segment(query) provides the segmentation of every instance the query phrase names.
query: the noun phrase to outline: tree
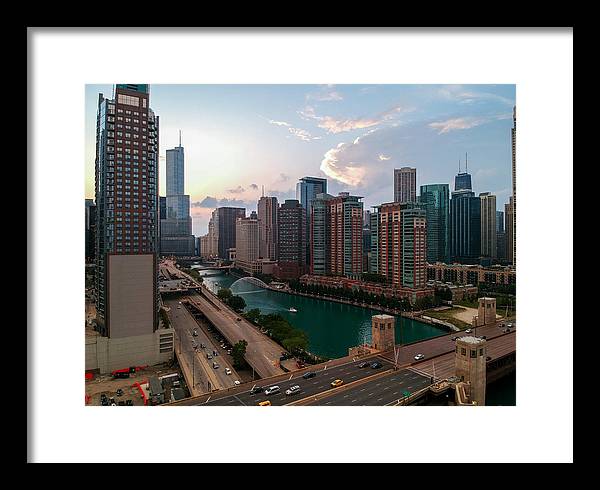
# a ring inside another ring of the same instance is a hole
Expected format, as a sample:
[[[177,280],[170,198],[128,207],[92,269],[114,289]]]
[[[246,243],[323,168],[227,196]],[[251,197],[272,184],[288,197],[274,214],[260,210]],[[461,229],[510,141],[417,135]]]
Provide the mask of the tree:
[[[236,312],[240,312],[246,307],[246,303],[244,299],[240,296],[234,295],[232,295],[227,302],[229,306],[235,310]]]
[[[245,365],[245,356],[247,344],[247,341],[242,339],[235,344],[232,348],[232,355],[234,363],[234,368],[243,368]]]
[[[260,309],[255,308],[250,310],[244,314],[244,317],[250,321],[256,324],[258,324],[261,316]]]
[[[217,296],[223,301],[227,303],[228,301],[233,295],[230,289],[226,288],[222,288],[218,290]]]
[[[300,335],[293,337],[284,339],[282,342],[283,347],[290,352],[296,354],[304,350],[308,347],[308,342],[305,336]]]

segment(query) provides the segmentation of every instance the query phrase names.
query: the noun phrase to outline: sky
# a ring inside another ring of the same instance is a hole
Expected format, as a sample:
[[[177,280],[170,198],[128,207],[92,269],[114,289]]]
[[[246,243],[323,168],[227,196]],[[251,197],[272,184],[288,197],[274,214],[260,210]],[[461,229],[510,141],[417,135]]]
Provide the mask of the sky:
[[[218,206],[238,206],[247,208],[247,214],[256,209],[263,185],[265,195],[278,197],[280,201],[295,198],[295,185],[299,178],[307,176],[328,178],[328,193],[336,195],[343,190],[363,197],[364,209],[393,200],[393,169],[407,166],[417,168],[417,195],[422,184],[447,183],[454,189],[454,179],[460,164],[463,172],[467,152],[474,193],[491,192],[497,196],[497,208],[502,211],[511,193],[511,143],[512,109],[515,104],[516,85],[150,85],[150,106],[160,118],[159,139],[159,193],[165,195],[165,151],[178,145],[180,129],[185,153],[185,192],[190,195],[193,232],[197,237],[206,234],[211,211]],[[95,129],[98,94],[111,98],[114,86],[90,84],[86,86],[85,131],[86,198],[94,198]]]

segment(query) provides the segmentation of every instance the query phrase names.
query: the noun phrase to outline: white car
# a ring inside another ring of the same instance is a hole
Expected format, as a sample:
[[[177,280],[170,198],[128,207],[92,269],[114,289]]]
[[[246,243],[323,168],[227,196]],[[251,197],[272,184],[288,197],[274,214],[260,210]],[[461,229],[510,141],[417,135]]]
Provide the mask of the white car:
[[[226,375],[231,375],[232,373],[232,372],[230,368],[226,368],[225,371]]]
[[[235,380],[234,383],[235,386],[240,385],[240,381],[239,380]]]
[[[465,333],[472,333],[472,330],[471,329],[467,329],[466,331],[465,329]]]
[[[295,385],[286,390],[285,393],[287,395],[292,395],[297,393],[300,391],[300,387],[299,385]]]
[[[418,361],[419,360],[424,359],[425,355],[421,353],[420,353],[416,355],[415,354],[414,359]]]
[[[268,395],[281,392],[280,391],[280,387],[276,385],[268,388],[264,391],[265,395]]]

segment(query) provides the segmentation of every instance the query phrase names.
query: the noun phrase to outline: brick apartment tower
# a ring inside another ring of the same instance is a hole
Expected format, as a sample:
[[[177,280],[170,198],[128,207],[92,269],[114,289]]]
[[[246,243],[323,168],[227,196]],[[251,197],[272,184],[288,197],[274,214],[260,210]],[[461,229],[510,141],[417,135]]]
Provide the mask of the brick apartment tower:
[[[158,328],[157,254],[158,248],[158,151],[159,119],[150,108],[149,97],[149,86],[145,84],[117,84],[114,91],[114,99],[108,99],[99,93],[97,119],[95,175],[95,193],[97,208],[96,255],[97,261],[95,284],[96,289],[97,329],[104,337],[119,338],[151,334]]]
[[[363,216],[363,203],[359,201],[363,197],[353,196],[346,192],[341,192],[338,196],[328,200],[327,205],[329,228],[329,275],[352,276],[362,273],[362,250]]]
[[[416,194],[416,168],[405,167],[398,169],[394,169],[394,202],[405,203],[413,203],[417,201]]]

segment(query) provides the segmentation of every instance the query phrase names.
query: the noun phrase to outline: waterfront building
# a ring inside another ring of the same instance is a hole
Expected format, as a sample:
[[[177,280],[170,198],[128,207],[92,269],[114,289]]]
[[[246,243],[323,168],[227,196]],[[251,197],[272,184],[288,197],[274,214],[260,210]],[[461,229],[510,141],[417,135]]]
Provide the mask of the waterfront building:
[[[311,177],[306,176],[300,179],[296,186],[296,198],[305,210],[307,226],[306,244],[311,243],[311,228],[308,224],[311,222],[312,204],[318,194],[327,194],[327,180],[323,178]],[[310,258],[311,249],[307,246],[307,252],[306,263],[309,264],[311,259]]]
[[[413,203],[417,201],[416,192],[416,168],[405,167],[398,169],[394,169],[394,202],[403,203]]]
[[[507,260],[509,264],[514,265],[516,261],[514,255],[515,251],[514,242],[515,244],[514,229],[515,222],[514,211],[514,203],[513,196],[509,196],[509,203],[505,204],[505,227],[506,252]]]
[[[248,273],[252,273],[252,264],[259,259],[259,225],[257,217],[238,218],[236,222],[236,258],[235,262],[236,266]]]
[[[310,274],[323,275],[329,274],[330,268],[330,225],[328,217],[328,209],[327,202],[335,197],[325,193],[319,193],[313,201],[311,207],[311,218],[308,222],[311,229],[309,235],[312,239],[309,241],[310,253]]]
[[[496,196],[488,192],[479,194],[480,201],[481,243],[481,257],[492,259],[497,259],[497,225],[496,221],[497,217],[496,204]]]
[[[402,239],[402,248],[401,252],[402,264],[402,286],[414,289],[420,289],[425,287],[427,273],[426,242],[426,210],[416,207],[411,206],[401,211],[401,217],[402,229],[401,233]]]
[[[258,201],[259,237],[259,254],[260,258],[272,260],[276,260],[277,254],[277,242],[278,232],[277,228],[278,206],[278,201],[276,197],[270,197],[262,196]]]
[[[275,275],[278,279],[287,280],[296,279],[306,272],[306,214],[304,209],[298,200],[288,199],[279,208],[277,212],[278,234],[278,245],[277,266],[275,270]]]
[[[472,191],[466,190],[452,191],[452,198],[450,202],[450,253],[452,261],[461,263],[474,264],[479,262],[481,253],[481,208],[480,199]]]
[[[375,210],[370,213],[370,230],[371,236],[370,243],[369,266],[369,273],[374,274],[379,274],[379,215],[376,207]]]
[[[224,260],[228,260],[228,249],[236,247],[236,223],[238,218],[245,218],[245,208],[229,207],[221,207],[216,209],[217,213],[216,216],[217,238],[218,242],[217,251],[218,257]]]
[[[439,281],[447,283],[467,285],[469,284],[476,285],[480,283],[504,285],[516,284],[516,273],[514,267],[496,265],[496,266],[485,267],[478,265],[446,264],[442,263],[437,263],[433,264],[427,264],[427,281]]]
[[[161,255],[192,256],[195,252],[195,240],[192,234],[192,219],[190,215],[190,196],[184,193],[184,149],[181,144],[181,133],[178,147],[166,150],[166,196],[165,200],[166,218],[160,220],[160,251]]]
[[[485,325],[496,324],[496,298],[480,297],[478,300],[478,315],[473,318],[473,327]]]
[[[112,100],[99,93],[96,131],[95,198],[97,207],[95,288],[96,292],[96,330],[101,335],[86,337],[86,369],[98,369],[103,372],[135,365],[154,364],[167,361],[173,357],[173,329],[160,328],[158,286],[158,144],[159,118],[150,107],[149,86],[144,84],[116,84]]]
[[[327,205],[327,217],[329,224],[329,263],[330,267],[329,274],[334,275],[352,276],[362,273],[362,233],[363,203],[359,200],[363,197],[352,196],[347,192],[340,192],[338,196],[326,201]]]
[[[86,263],[94,263],[95,259],[96,216],[96,206],[93,199],[85,199],[85,259]]]
[[[363,222],[363,238],[362,242],[363,256],[363,261],[362,272],[369,272],[370,268],[371,246],[371,231],[370,226],[365,226]],[[369,213],[369,221],[370,219],[370,211]]]
[[[419,202],[423,205],[426,212],[427,230],[427,261],[431,263],[436,262],[447,262],[449,259],[449,244],[450,190],[448,184],[429,184],[420,186],[420,193]]]
[[[510,239],[507,243],[507,248],[512,248],[512,251],[510,255],[511,259],[510,261],[512,265],[516,265],[516,105],[513,108],[513,127],[511,130],[512,154],[512,231]]]

